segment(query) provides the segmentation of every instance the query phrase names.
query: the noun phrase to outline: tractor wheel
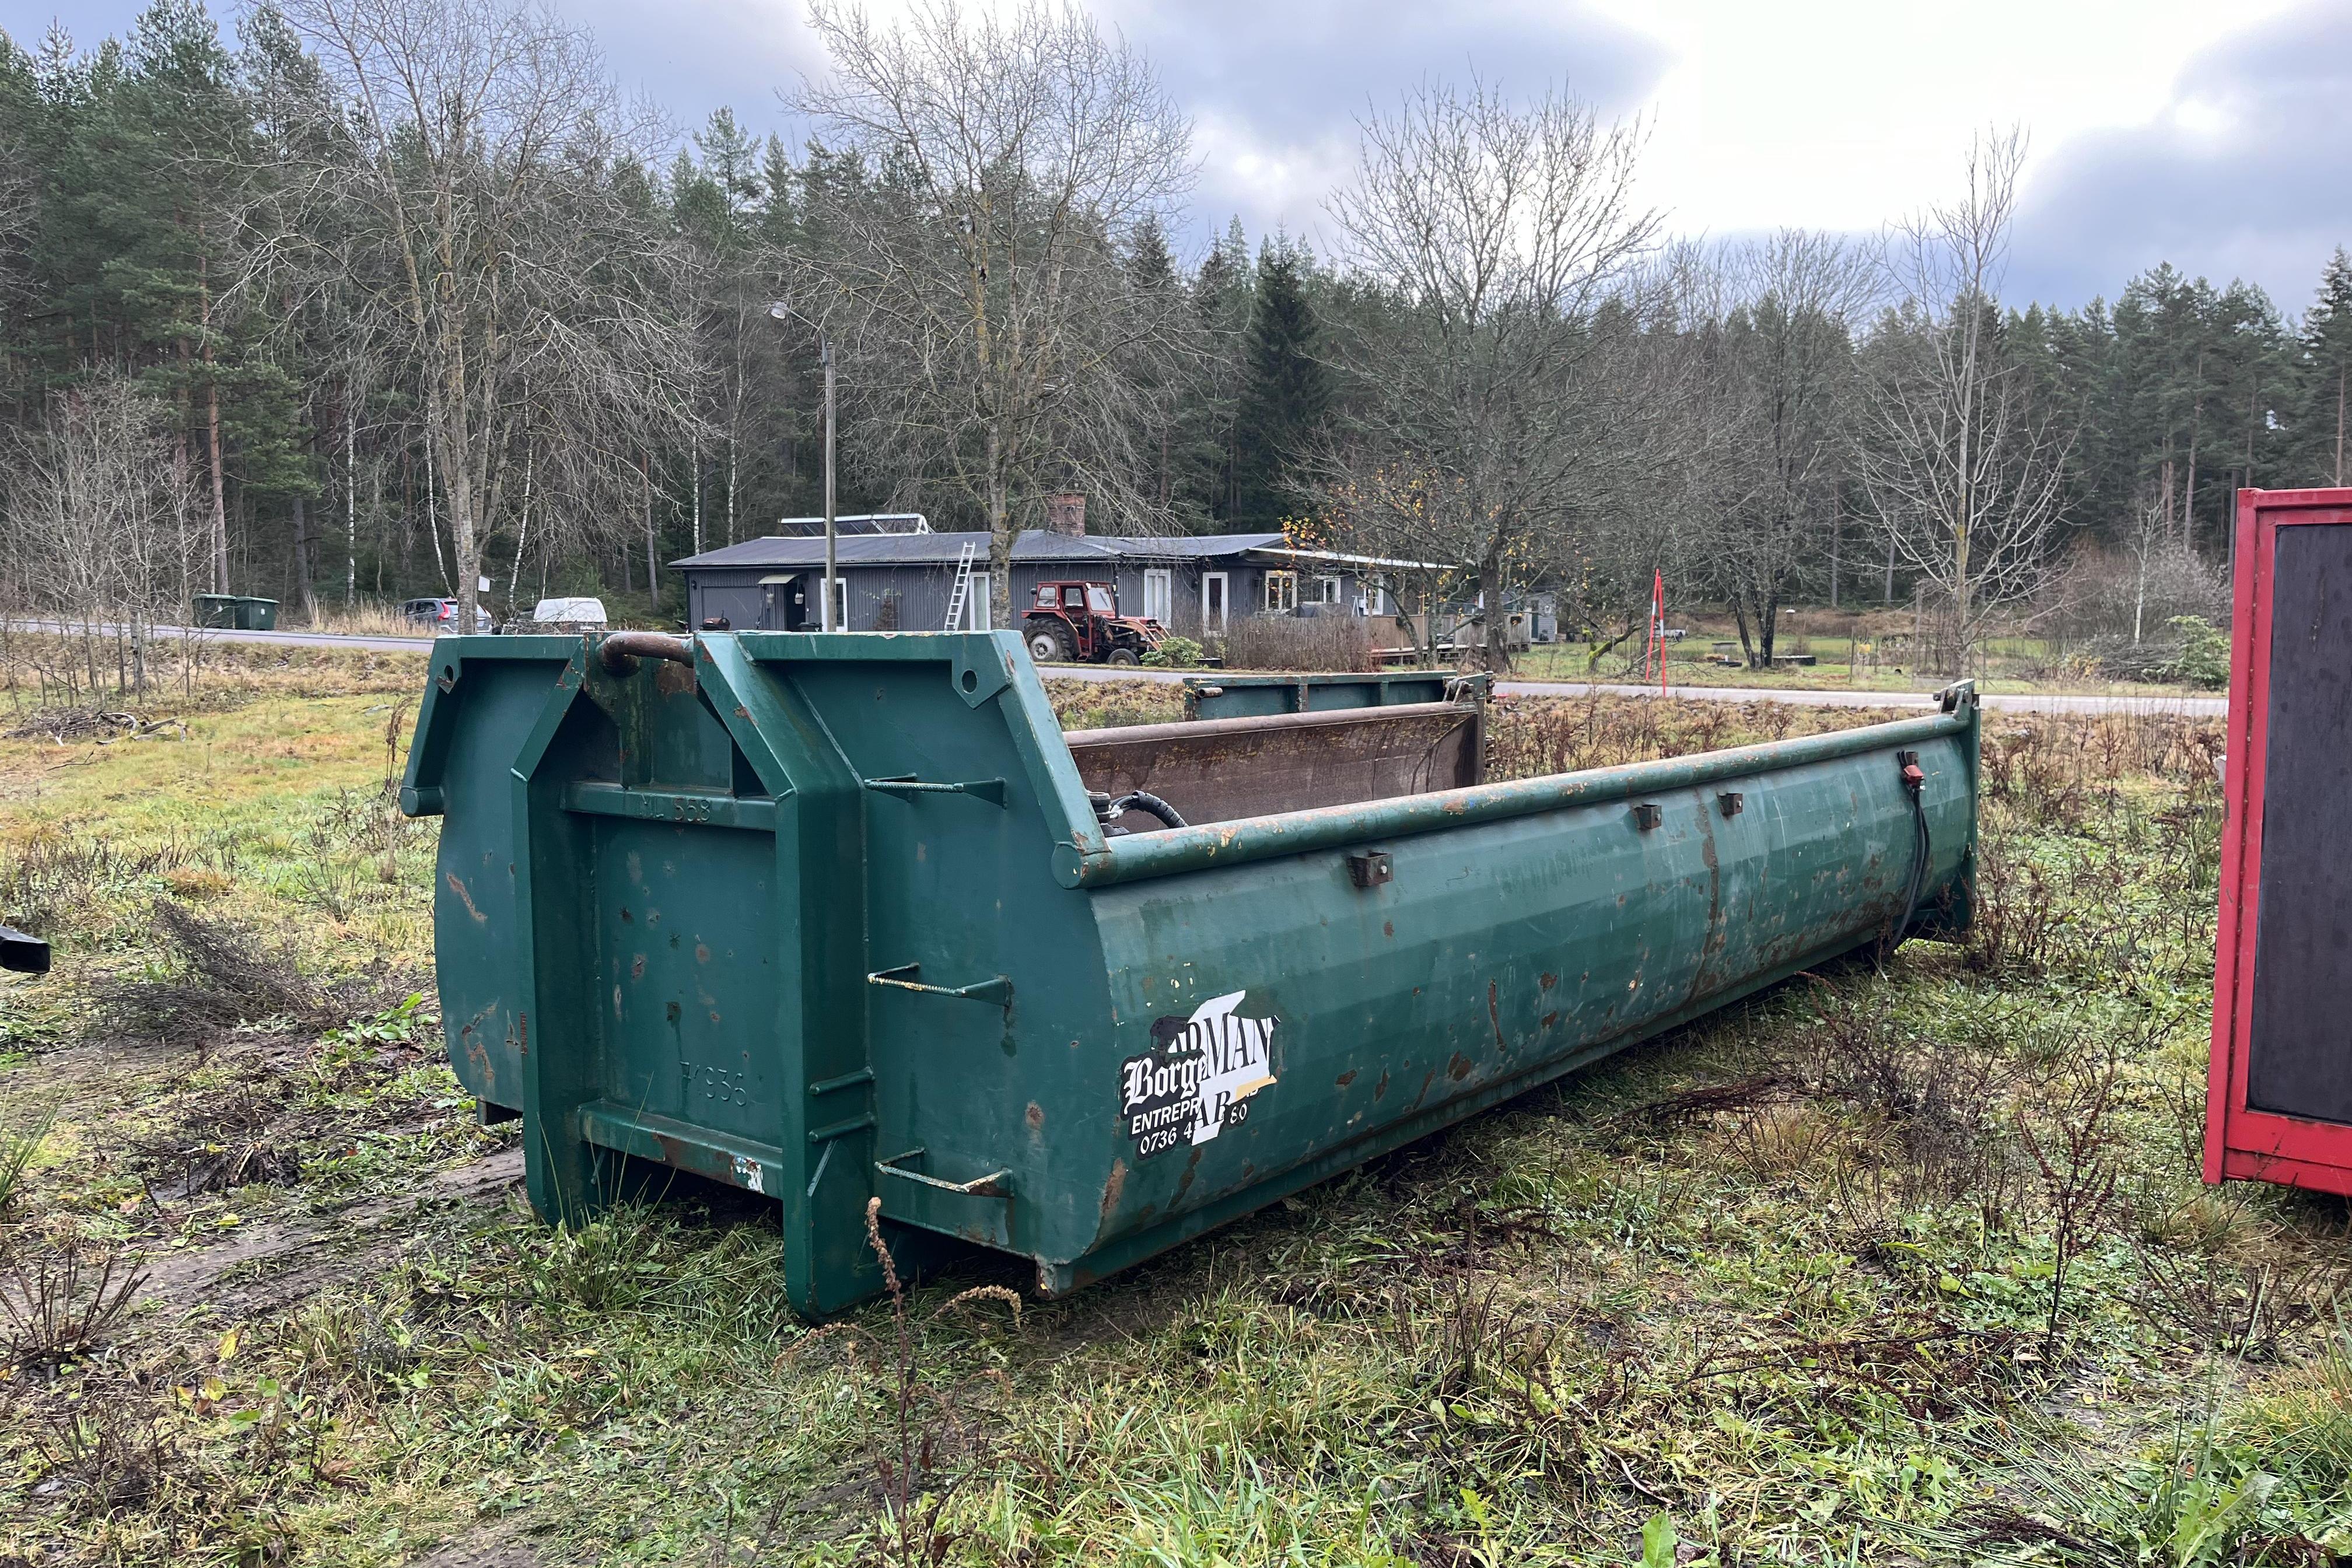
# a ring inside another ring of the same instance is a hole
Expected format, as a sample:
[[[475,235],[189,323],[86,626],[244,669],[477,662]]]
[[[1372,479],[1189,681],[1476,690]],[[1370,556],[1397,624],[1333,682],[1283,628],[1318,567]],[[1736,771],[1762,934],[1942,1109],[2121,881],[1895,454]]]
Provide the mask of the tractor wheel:
[[[1030,625],[1025,637],[1034,663],[1067,662],[1073,659],[1075,653],[1066,629],[1054,622],[1040,622]]]
[[[1107,663],[1112,666],[1128,667],[1137,666],[1139,661],[1138,656],[1133,649],[1126,647],[1118,647],[1111,649],[1108,655]]]

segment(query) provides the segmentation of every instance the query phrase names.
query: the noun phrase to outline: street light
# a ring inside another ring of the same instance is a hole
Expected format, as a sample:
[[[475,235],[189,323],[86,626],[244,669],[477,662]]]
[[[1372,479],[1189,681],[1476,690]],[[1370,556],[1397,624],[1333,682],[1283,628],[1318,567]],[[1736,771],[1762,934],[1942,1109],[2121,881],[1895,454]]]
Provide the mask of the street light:
[[[782,300],[772,301],[767,313],[781,323],[798,318],[816,330],[824,374],[824,505],[825,551],[821,598],[820,629],[828,633],[838,629],[835,624],[836,563],[836,532],[835,461],[835,367],[830,338],[822,324],[798,311]]]

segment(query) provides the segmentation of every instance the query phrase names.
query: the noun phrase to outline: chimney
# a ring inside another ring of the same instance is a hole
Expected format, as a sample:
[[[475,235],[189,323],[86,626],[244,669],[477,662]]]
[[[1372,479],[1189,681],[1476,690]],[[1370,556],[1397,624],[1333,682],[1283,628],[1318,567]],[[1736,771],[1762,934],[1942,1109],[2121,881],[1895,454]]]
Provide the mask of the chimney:
[[[1061,492],[1048,497],[1045,507],[1045,532],[1078,538],[1085,534],[1086,497],[1083,493]]]

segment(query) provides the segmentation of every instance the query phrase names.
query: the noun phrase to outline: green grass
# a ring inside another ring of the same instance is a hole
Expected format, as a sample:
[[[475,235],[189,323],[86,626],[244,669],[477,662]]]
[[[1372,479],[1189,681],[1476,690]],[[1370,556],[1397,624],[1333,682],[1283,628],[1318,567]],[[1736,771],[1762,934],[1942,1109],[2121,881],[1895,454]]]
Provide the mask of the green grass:
[[[1024,1287],[1017,1264],[979,1259],[908,1294],[911,1375],[901,1384],[887,1304],[813,1331],[782,1305],[773,1213],[703,1186],[564,1232],[511,1203],[417,1203],[353,1275],[284,1307],[149,1310],[58,1366],[0,1380],[0,1560],[401,1564],[444,1540],[520,1541],[546,1562],[843,1563],[936,1557],[945,1563],[2308,1563],[2307,1542],[2352,1551],[2352,1369],[2331,1300],[2352,1265],[2342,1202],[2195,1180],[2219,812],[2197,725],[2105,719],[1994,725],[1987,768],[1987,928],[1969,950],[1909,943],[1885,968],[1850,962],[1606,1062],[1060,1301],[957,1299],[976,1287]],[[167,739],[0,758],[0,889],[32,888],[63,922],[59,975],[0,984],[0,1123],[55,1115],[7,1222],[18,1249],[118,1241],[163,1256],[352,1204],[413,1203],[423,1174],[510,1147],[510,1132],[479,1129],[427,1033],[402,1041],[396,995],[429,959],[430,823],[390,829],[380,816],[387,697],[267,689]],[[103,1053],[80,1044],[107,977],[169,966],[145,910],[178,889],[202,910],[247,920],[311,982],[344,986],[361,1030],[248,1028],[206,1047]],[[1590,764],[1787,732],[1786,710],[1603,701],[1515,704],[1496,716],[1505,768]],[[2089,1156],[2115,1173],[2115,1200],[2076,1240],[2053,1322],[2054,1190],[2029,1153],[2113,1045],[2124,1054]],[[240,1097],[260,1096],[301,1166],[293,1182],[173,1196],[156,1148],[226,1139]],[[1070,723],[1160,718],[1150,695],[1055,689]],[[931,1454],[911,1517],[890,1520],[901,1405]],[[24,876],[27,853],[90,873],[74,885]]]

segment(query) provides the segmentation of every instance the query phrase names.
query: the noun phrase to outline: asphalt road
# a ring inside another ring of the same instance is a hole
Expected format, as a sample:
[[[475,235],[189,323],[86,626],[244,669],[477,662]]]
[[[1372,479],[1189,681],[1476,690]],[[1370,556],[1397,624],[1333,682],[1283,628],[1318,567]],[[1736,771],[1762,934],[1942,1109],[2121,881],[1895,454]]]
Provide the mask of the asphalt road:
[[[298,631],[234,631],[156,625],[148,629],[156,637],[175,638],[197,637],[208,641],[289,646],[345,647],[377,651],[425,652],[432,647],[434,638],[347,635]],[[68,632],[78,628],[44,621],[15,622],[20,630]]]
[[[2227,714],[2227,700],[2218,697],[2011,694],[1986,694],[1982,705],[1992,710],[2038,713],[2156,712],[2217,717]],[[1669,693],[1675,698],[1742,702],[1762,700],[1808,706],[1880,708],[1935,706],[1935,691],[1905,692],[1676,686]],[[214,641],[304,647],[337,647],[384,651],[425,652],[435,639],[293,631],[193,631],[183,627],[156,626],[154,635],[167,637],[199,635]],[[1648,695],[1654,688],[1620,683],[1507,680],[1496,685],[1499,694],[1538,696]],[[1055,678],[1180,681],[1182,672],[1139,668],[1076,665],[1046,667]]]

